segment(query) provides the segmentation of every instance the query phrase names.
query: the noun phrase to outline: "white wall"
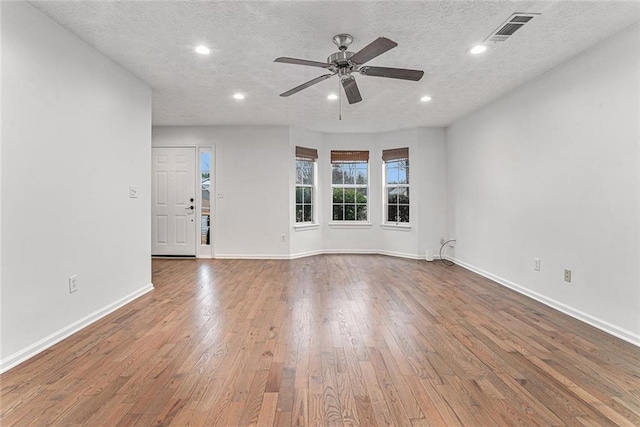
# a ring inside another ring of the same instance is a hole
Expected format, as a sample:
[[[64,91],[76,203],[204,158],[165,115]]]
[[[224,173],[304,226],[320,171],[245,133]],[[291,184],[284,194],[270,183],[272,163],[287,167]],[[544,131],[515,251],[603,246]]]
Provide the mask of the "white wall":
[[[446,186],[444,129],[419,128],[383,133],[324,133],[291,129],[291,159],[296,145],[318,149],[319,192],[318,201],[319,228],[297,229],[295,225],[295,215],[291,215],[291,227],[294,231],[292,235],[291,250],[292,257],[310,253],[382,253],[424,259],[426,250],[438,247],[439,236],[446,234]],[[331,191],[330,150],[351,150],[368,150],[370,154],[369,211],[369,226],[331,226]],[[411,204],[410,208],[411,228],[382,227],[383,220],[382,149],[409,147],[410,157],[410,190]],[[291,161],[291,186],[294,186],[295,168]],[[293,190],[290,197],[294,198]]]
[[[327,195],[323,185],[317,185],[315,198],[316,204],[316,218],[317,226],[311,227],[296,227],[295,206],[295,188],[296,172],[294,158],[295,160],[295,147],[299,146],[318,149],[319,157],[316,162],[317,179],[318,183],[324,182],[324,177],[328,172],[329,165],[325,156],[319,156],[324,152],[323,143],[323,133],[296,128],[290,128],[290,146],[289,157],[291,160],[289,168],[290,174],[289,186],[290,190],[289,195],[291,203],[289,203],[290,217],[291,241],[290,250],[291,256],[296,257],[321,253],[323,248],[322,229],[322,225],[326,220],[328,214],[325,209],[321,208],[322,202]]]
[[[193,126],[189,127],[153,127],[153,147],[182,146],[214,146],[214,181],[212,190],[213,252],[215,257],[252,258],[289,258],[289,214],[289,170],[292,159],[289,148],[289,128],[282,126],[226,126],[204,127]],[[224,198],[216,198],[217,193],[222,193]],[[286,242],[280,241],[284,233]]]
[[[511,93],[451,126],[447,132],[447,152],[451,234],[458,239],[454,257],[467,266],[630,341],[640,342],[639,209],[639,117],[639,31],[637,25],[568,62],[539,79]],[[563,282],[564,268],[572,269],[572,283]],[[541,258],[541,272],[533,270],[533,257]]]
[[[1,370],[5,369],[51,344],[136,296],[151,289],[149,192],[150,188],[151,94],[148,87],[26,3],[2,2],[2,170],[2,221]],[[69,295],[68,276],[78,274],[79,291]],[[128,185],[137,185],[140,189],[138,200],[128,198]]]
[[[2,7],[0,4],[0,309],[2,305],[2,259],[2,209],[2,138],[3,134],[2,132],[3,112],[2,91],[3,83],[1,78],[2,68],[2,50],[1,46],[2,32]],[[0,313],[0,362],[2,359],[2,316]],[[2,372],[1,367],[0,372]]]
[[[428,144],[420,144],[416,147],[419,157],[421,166],[419,180],[422,184],[418,208],[418,223],[420,224],[418,242],[418,253],[423,256],[427,250],[431,250],[434,257],[438,257],[438,252],[440,248],[440,237],[447,238],[449,229],[447,219],[448,206],[446,160],[446,147],[445,130],[440,128],[422,128],[418,130],[418,141],[426,141]],[[447,252],[443,252],[444,257]]]
[[[379,226],[382,215],[381,178],[381,160],[378,155],[378,145],[376,140],[377,134],[357,133],[350,134],[326,133],[323,137],[323,146],[319,154],[322,163],[327,170],[319,184],[325,189],[325,197],[321,202],[319,208],[323,210],[324,215],[323,232],[323,251],[330,252],[377,252],[379,248]],[[369,185],[368,206],[370,226],[366,227],[343,228],[342,226],[336,227],[328,225],[332,221],[330,156],[331,150],[368,150],[370,155],[369,162]]]
[[[213,198],[213,252],[215,257],[288,258],[326,252],[343,252],[386,253],[424,259],[426,249],[438,249],[439,236],[446,234],[446,187],[444,129],[415,129],[376,134],[332,134],[279,126],[174,126],[176,127],[153,127],[153,146],[160,147],[174,146],[214,147],[214,177],[212,195],[223,192],[224,198]],[[330,189],[330,151],[336,149],[361,149],[370,151],[370,226],[353,228],[333,227],[328,224],[331,218]],[[411,210],[412,226],[410,230],[391,230],[382,228],[382,149],[410,147],[411,165]],[[300,228],[295,225],[295,146],[300,146],[318,149],[317,227]],[[287,242],[280,241],[283,233]]]
[[[330,150],[361,149],[370,151],[369,217],[371,228],[344,228],[323,224],[323,250],[327,252],[375,252],[424,259],[426,250],[438,248],[439,236],[446,234],[446,187],[444,130],[435,128],[417,128],[383,133],[340,134],[324,133],[321,157],[326,167],[330,167]],[[387,227],[382,226],[384,219],[383,213],[382,150],[409,146],[410,166],[410,229]],[[330,219],[331,201],[327,200],[320,206],[325,212],[325,218]],[[331,175],[327,173],[322,180],[323,188],[331,188]]]

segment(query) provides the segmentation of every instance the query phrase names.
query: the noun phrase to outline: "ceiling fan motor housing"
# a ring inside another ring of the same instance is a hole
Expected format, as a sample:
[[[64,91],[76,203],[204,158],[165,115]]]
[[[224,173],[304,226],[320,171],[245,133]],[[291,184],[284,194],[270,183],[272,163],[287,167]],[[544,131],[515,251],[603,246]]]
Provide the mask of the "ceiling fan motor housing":
[[[353,41],[353,37],[348,34],[339,34],[333,37],[333,41],[338,47],[341,50],[331,55],[327,58],[327,63],[331,65],[331,69],[338,74],[341,79],[348,78],[352,71],[356,70],[357,65],[351,62],[350,59],[355,53],[346,50]]]
[[[330,55],[327,59],[328,64],[333,64],[339,68],[342,67],[346,67],[350,65],[349,59],[354,55],[354,52],[346,51],[340,51]]]

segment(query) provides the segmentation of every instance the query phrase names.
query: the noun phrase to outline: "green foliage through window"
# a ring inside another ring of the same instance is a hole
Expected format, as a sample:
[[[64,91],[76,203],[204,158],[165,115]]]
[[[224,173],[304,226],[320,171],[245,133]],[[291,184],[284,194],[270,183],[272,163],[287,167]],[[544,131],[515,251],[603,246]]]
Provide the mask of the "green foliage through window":
[[[297,159],[296,164],[296,223],[313,222],[314,218],[313,212],[314,208],[313,198],[314,184],[314,162],[309,160]]]
[[[409,208],[410,204],[409,191],[409,159],[399,159],[385,162],[386,214],[386,222],[403,223],[409,223]]]
[[[332,221],[368,221],[368,163],[364,162],[352,162],[350,163],[332,163]]]

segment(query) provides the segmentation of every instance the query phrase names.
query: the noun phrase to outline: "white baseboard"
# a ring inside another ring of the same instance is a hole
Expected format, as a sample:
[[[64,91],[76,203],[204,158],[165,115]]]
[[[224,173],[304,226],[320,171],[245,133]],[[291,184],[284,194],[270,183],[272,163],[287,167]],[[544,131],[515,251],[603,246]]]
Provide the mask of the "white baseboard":
[[[379,254],[379,250],[363,249],[325,249],[321,250],[322,255],[323,254],[367,254],[371,255],[372,254]]]
[[[321,250],[312,250],[314,251],[309,251],[292,254],[290,255],[289,259],[295,259],[324,254],[325,252]]]
[[[284,259],[288,260],[291,257],[287,254],[216,254],[214,258],[217,259]]]
[[[328,254],[358,254],[383,255],[397,257],[420,260],[424,260],[425,257],[414,254],[382,250],[358,249],[324,249],[322,250],[318,250],[296,253],[290,255],[289,259],[294,259],[317,255]]]
[[[364,254],[383,255],[404,258],[419,260],[425,260],[426,256],[422,255],[383,250],[359,249],[319,249],[315,250],[295,253],[289,255],[283,254],[216,254],[214,258],[217,259],[281,259],[285,260],[302,258],[312,256],[326,254]],[[438,255],[434,255],[434,260],[440,259]]]
[[[300,258],[317,255],[328,254],[379,254],[379,251],[371,250],[357,250],[316,250],[290,254],[291,255],[285,254],[216,254],[215,258],[218,259],[280,259],[287,260]]]
[[[110,304],[84,317],[17,352],[1,360],[0,361],[0,373],[6,372],[10,369],[31,358],[43,351],[93,323],[132,301],[154,289],[153,284],[151,283]]]
[[[399,252],[383,250],[380,250],[376,253],[383,255],[395,257],[405,258],[417,260],[426,260],[426,256],[419,256],[416,254],[403,253]]]
[[[640,347],[640,335],[620,327],[577,309],[533,291],[508,280],[498,276],[472,265],[452,257],[444,257],[466,269],[485,277],[497,283],[529,297],[550,307],[574,318],[590,325],[618,338]]]

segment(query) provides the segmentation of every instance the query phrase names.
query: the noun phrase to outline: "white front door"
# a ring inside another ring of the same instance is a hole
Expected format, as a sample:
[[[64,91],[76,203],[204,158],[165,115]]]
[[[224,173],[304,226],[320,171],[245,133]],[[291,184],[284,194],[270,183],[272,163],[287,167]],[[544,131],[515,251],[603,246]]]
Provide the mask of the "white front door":
[[[195,148],[153,148],[152,155],[152,255],[196,256],[196,203],[195,168]]]

